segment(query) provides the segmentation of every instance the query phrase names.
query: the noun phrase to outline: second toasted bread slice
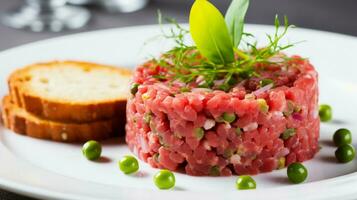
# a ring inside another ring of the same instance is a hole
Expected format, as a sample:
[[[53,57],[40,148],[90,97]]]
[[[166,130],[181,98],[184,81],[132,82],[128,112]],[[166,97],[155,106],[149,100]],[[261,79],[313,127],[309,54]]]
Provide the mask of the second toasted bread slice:
[[[51,140],[65,142],[84,142],[90,140],[100,140],[109,138],[115,135],[119,135],[120,132],[124,126],[123,122],[118,119],[117,118],[87,123],[64,123],[47,120],[42,119],[29,113],[28,112],[12,103],[10,97],[6,96],[2,101],[2,118],[5,126],[10,129],[17,133],[41,139]]]
[[[72,61],[56,61],[54,62],[34,64],[18,70],[11,75],[8,80],[9,88],[11,97],[15,104],[23,108],[28,112],[45,119],[64,122],[76,122],[81,123],[120,117],[125,121],[125,112],[126,100],[129,94],[128,87],[131,76],[131,72],[129,70],[89,63]]]

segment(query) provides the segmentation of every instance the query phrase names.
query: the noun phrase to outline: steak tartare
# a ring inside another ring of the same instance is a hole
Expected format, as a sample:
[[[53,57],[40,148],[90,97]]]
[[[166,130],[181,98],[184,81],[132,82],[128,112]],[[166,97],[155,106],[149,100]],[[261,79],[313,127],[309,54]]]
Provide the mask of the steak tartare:
[[[240,174],[255,174],[285,167],[291,163],[311,159],[318,150],[319,127],[320,121],[318,115],[318,74],[308,60],[295,56],[282,66],[277,65],[257,66],[255,70],[260,72],[261,76],[247,79],[240,82],[227,92],[221,90],[205,88],[198,88],[193,84],[184,84],[178,81],[170,82],[170,79],[157,79],[155,75],[162,75],[167,72],[167,68],[161,66],[154,61],[150,61],[138,67],[135,72],[134,81],[138,86],[136,93],[128,100],[127,109],[126,141],[133,152],[141,159],[147,162],[153,167],[164,168],[171,170],[182,170],[191,175],[199,175],[228,176],[233,173]]]
[[[282,168],[294,162],[301,162],[312,158],[319,149],[318,143],[320,120],[318,113],[318,74],[308,60],[297,56],[288,56],[281,51],[294,45],[284,45],[279,44],[290,26],[287,17],[284,18],[284,30],[280,31],[280,23],[277,15],[275,19],[275,34],[267,35],[269,44],[262,48],[257,48],[257,42],[248,43],[253,34],[243,33],[243,20],[249,1],[233,1],[224,18],[218,9],[206,0],[195,0],[190,13],[190,32],[175,23],[176,31],[172,29],[167,37],[175,40],[176,46],[156,59],[152,59],[137,67],[133,79],[131,91],[132,95],[127,102],[126,141],[132,151],[140,158],[154,167],[185,172],[190,175],[201,176],[222,176],[256,174]],[[190,33],[195,45],[186,45],[184,39],[185,33]],[[239,49],[241,40],[245,43],[246,49]]]

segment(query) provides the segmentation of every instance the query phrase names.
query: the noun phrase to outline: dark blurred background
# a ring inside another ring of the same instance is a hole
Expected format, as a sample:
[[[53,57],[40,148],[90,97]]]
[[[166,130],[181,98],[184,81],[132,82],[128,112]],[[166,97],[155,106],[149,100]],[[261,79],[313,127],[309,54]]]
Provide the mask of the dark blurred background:
[[[248,23],[265,24],[273,24],[274,14],[287,15],[291,23],[300,27],[317,29],[353,35],[357,36],[357,0],[251,0],[250,8],[248,12],[246,20]],[[92,5],[87,7],[92,13],[92,17],[88,25],[80,29],[76,30],[57,32],[36,32],[14,29],[0,24],[0,51],[23,44],[54,37],[81,32],[94,30],[138,25],[157,24],[157,10],[160,9],[164,15],[176,18],[180,22],[187,22],[189,10],[193,0],[151,0],[145,8],[135,12],[129,13],[109,13],[104,10]],[[22,4],[23,0],[0,0],[0,14],[4,14],[5,12]],[[19,195],[2,190],[0,190],[0,200],[16,200],[31,199]],[[222,11],[226,10],[231,0],[212,0],[213,3],[219,7]]]
[[[248,12],[246,21],[249,23],[266,24],[273,24],[273,19],[275,14],[288,15],[291,22],[299,27],[303,27],[330,31],[353,35],[357,35],[357,0],[261,0],[251,0],[250,8]],[[146,8],[132,13],[108,13],[94,6],[89,7],[93,14],[90,23],[85,27],[75,31],[67,31],[56,33],[43,32],[39,33],[34,33],[29,31],[17,30],[7,27],[1,24],[0,27],[0,50],[4,50],[11,47],[43,39],[79,32],[117,27],[138,25],[153,24],[157,23],[156,12],[159,8],[164,15],[177,18],[179,22],[187,22],[189,10],[193,0],[151,0]],[[21,0],[0,0],[0,14],[23,3]],[[212,0],[222,11],[226,10],[231,0]]]

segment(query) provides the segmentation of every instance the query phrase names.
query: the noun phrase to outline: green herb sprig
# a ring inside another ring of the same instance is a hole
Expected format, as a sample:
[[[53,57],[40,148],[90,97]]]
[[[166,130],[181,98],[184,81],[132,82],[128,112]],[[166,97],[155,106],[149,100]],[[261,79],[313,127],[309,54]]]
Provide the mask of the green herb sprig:
[[[168,32],[163,32],[164,37],[175,41],[176,45],[173,49],[163,54],[156,62],[163,67],[167,67],[172,80],[179,80],[185,83],[190,83],[200,79],[199,87],[215,88],[227,91],[238,82],[251,77],[259,75],[255,68],[258,64],[264,63],[269,64],[282,64],[289,59],[280,52],[294,46],[294,44],[281,45],[281,41],[286,35],[288,31],[294,25],[289,25],[288,18],[284,16],[284,25],[282,31],[278,15],[275,16],[275,32],[271,35],[267,34],[268,44],[262,48],[258,48],[258,41],[246,42],[246,38],[255,38],[252,34],[244,32],[244,18],[249,5],[249,0],[233,0],[224,18],[220,12],[216,7],[206,0],[196,0],[192,7],[190,14],[190,32],[183,28],[173,19],[166,18],[166,21],[174,25]],[[184,39],[189,32],[196,46],[187,45],[184,40]],[[248,49],[242,50],[238,47],[243,41]],[[274,56],[280,56],[283,61],[271,61]],[[162,20],[161,13],[159,13],[159,22],[161,25]],[[218,80],[221,80],[218,86],[214,82]],[[158,74],[157,77],[162,77]]]

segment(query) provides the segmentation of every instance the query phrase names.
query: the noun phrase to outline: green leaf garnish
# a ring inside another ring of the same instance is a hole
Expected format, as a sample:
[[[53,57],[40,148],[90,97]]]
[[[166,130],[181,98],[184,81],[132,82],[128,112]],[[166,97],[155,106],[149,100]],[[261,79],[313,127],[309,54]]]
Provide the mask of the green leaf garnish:
[[[220,12],[216,7],[206,0],[196,0],[193,5],[191,9],[189,22],[190,26],[190,32],[193,39],[198,49],[202,55],[212,62],[216,64],[223,64],[223,65],[234,62],[234,56],[233,45],[224,18]]]
[[[238,47],[241,40],[243,34],[244,20],[247,10],[249,6],[249,0],[233,0],[229,7],[225,16],[226,24],[227,22],[229,32],[233,43],[234,47]]]
[[[243,23],[239,20],[243,20],[249,1],[239,0],[234,0],[229,9],[235,9],[227,12],[227,20],[232,15],[232,19],[236,24],[230,27],[233,31],[231,37],[225,20],[219,10],[206,0],[196,0],[192,7],[190,17],[190,33],[196,45],[185,44],[185,39],[189,31],[179,25],[174,19],[168,18],[163,18],[159,12],[159,21],[161,25],[163,19],[173,25],[168,29],[162,29],[162,33],[163,37],[172,40],[176,43],[175,47],[164,53],[159,58],[151,60],[159,66],[166,69],[167,73],[152,75],[159,81],[168,81],[171,83],[176,80],[186,84],[180,92],[185,92],[190,91],[191,83],[196,87],[205,88],[216,90],[223,90],[228,92],[240,82],[253,77],[259,77],[261,72],[259,66],[269,65],[272,64],[276,66],[287,67],[286,63],[293,59],[280,52],[291,47],[297,43],[282,45],[281,42],[290,27],[287,17],[284,17],[284,22],[280,23],[278,16],[275,17],[275,31],[271,35],[267,34],[268,44],[260,48],[252,33],[243,32]],[[271,84],[272,80],[265,80],[263,79],[260,84],[260,88],[267,84]],[[240,9],[239,13],[236,9]]]

